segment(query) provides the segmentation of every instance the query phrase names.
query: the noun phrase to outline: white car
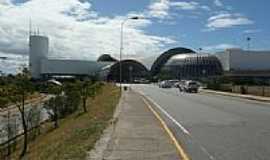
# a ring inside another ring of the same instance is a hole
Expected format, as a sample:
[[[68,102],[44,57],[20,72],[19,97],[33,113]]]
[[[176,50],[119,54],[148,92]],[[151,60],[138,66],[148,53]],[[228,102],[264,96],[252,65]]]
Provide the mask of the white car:
[[[162,80],[159,84],[159,87],[162,88],[170,88],[170,86],[167,80],[163,81]]]
[[[189,81],[185,81],[185,82],[182,87],[182,90],[186,92],[193,93],[191,92],[197,93],[199,89],[200,86],[198,82],[190,80]]]

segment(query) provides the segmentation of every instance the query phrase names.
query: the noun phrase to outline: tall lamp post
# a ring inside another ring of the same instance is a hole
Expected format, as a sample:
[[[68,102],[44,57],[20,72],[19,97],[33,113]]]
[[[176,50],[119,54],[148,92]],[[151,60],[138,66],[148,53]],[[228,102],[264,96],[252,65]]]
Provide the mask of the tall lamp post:
[[[131,17],[124,20],[123,21],[121,24],[121,28],[120,43],[120,47],[119,62],[119,75],[120,87],[120,91],[122,87],[122,60],[123,44],[123,40],[124,24],[129,20],[135,20],[144,19],[143,17],[133,16],[135,17]]]
[[[129,77],[130,85],[133,81],[132,76],[133,67],[131,66],[129,66]]]

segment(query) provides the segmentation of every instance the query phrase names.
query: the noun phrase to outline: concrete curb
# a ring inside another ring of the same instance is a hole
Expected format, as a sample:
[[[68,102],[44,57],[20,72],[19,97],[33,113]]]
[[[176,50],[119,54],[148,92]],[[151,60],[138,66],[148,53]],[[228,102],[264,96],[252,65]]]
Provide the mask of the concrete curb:
[[[225,92],[219,91],[210,90],[206,89],[202,89],[201,91],[200,89],[200,92],[205,93],[216,94],[226,96],[228,96],[242,98],[252,100],[264,102],[270,102],[270,97],[265,97],[250,95],[245,95],[234,93]]]

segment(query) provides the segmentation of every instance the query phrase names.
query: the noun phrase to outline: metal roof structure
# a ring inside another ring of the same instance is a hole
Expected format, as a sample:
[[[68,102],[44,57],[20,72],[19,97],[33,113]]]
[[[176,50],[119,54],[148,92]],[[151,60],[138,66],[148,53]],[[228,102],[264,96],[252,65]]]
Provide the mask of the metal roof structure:
[[[118,60],[112,57],[112,56],[108,54],[104,54],[100,56],[97,60],[99,62],[117,62]]]
[[[141,63],[135,60],[127,59],[129,60],[123,60],[121,61],[122,73],[122,78],[123,82],[128,82],[135,79],[146,78],[148,75],[149,77],[149,72],[147,68]],[[110,66],[110,68],[108,68],[108,72],[106,75],[108,80],[115,81],[120,81],[119,79],[120,75],[119,74],[120,66],[120,62],[117,62]]]
[[[192,50],[187,48],[182,48],[181,47],[177,48],[171,49],[165,52],[158,57],[153,64],[151,68],[151,75],[154,76],[158,74],[158,72],[159,74],[162,68],[170,58],[176,55],[183,54],[196,53],[196,52]]]
[[[222,74],[223,70],[222,65],[218,58],[214,55],[208,54],[184,54],[182,55],[176,55],[170,58],[170,60],[165,64],[165,68],[172,74],[177,78],[197,78],[202,77],[217,76]]]

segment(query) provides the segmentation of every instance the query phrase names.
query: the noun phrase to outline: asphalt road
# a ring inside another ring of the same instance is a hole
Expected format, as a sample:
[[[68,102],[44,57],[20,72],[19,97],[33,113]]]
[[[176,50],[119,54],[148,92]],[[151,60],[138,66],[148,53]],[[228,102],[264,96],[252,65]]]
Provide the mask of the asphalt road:
[[[163,117],[176,136],[176,137],[192,160],[202,160],[206,159],[217,160],[265,160],[270,159],[270,104],[232,97],[207,94],[195,94],[181,93],[176,89],[161,89],[153,85],[132,85],[133,89],[143,94],[148,98],[157,106],[156,108],[161,113]]]
[[[0,112],[0,144],[8,140],[7,134],[5,129],[3,128],[6,127],[7,127],[8,120],[7,117],[8,111],[4,111]],[[39,108],[43,108],[41,110],[41,122],[44,121],[46,121],[49,117],[49,116],[46,109],[44,108],[43,107],[43,103],[41,103],[48,100],[53,96],[49,95],[47,96],[42,101],[42,102],[35,103],[34,105],[32,104],[26,104],[25,109],[26,116],[30,110],[31,107],[35,106]],[[21,116],[17,108],[15,107],[11,109],[10,110],[10,120],[13,125],[16,121],[18,132],[18,133],[22,133],[23,131],[22,123],[21,120]]]

